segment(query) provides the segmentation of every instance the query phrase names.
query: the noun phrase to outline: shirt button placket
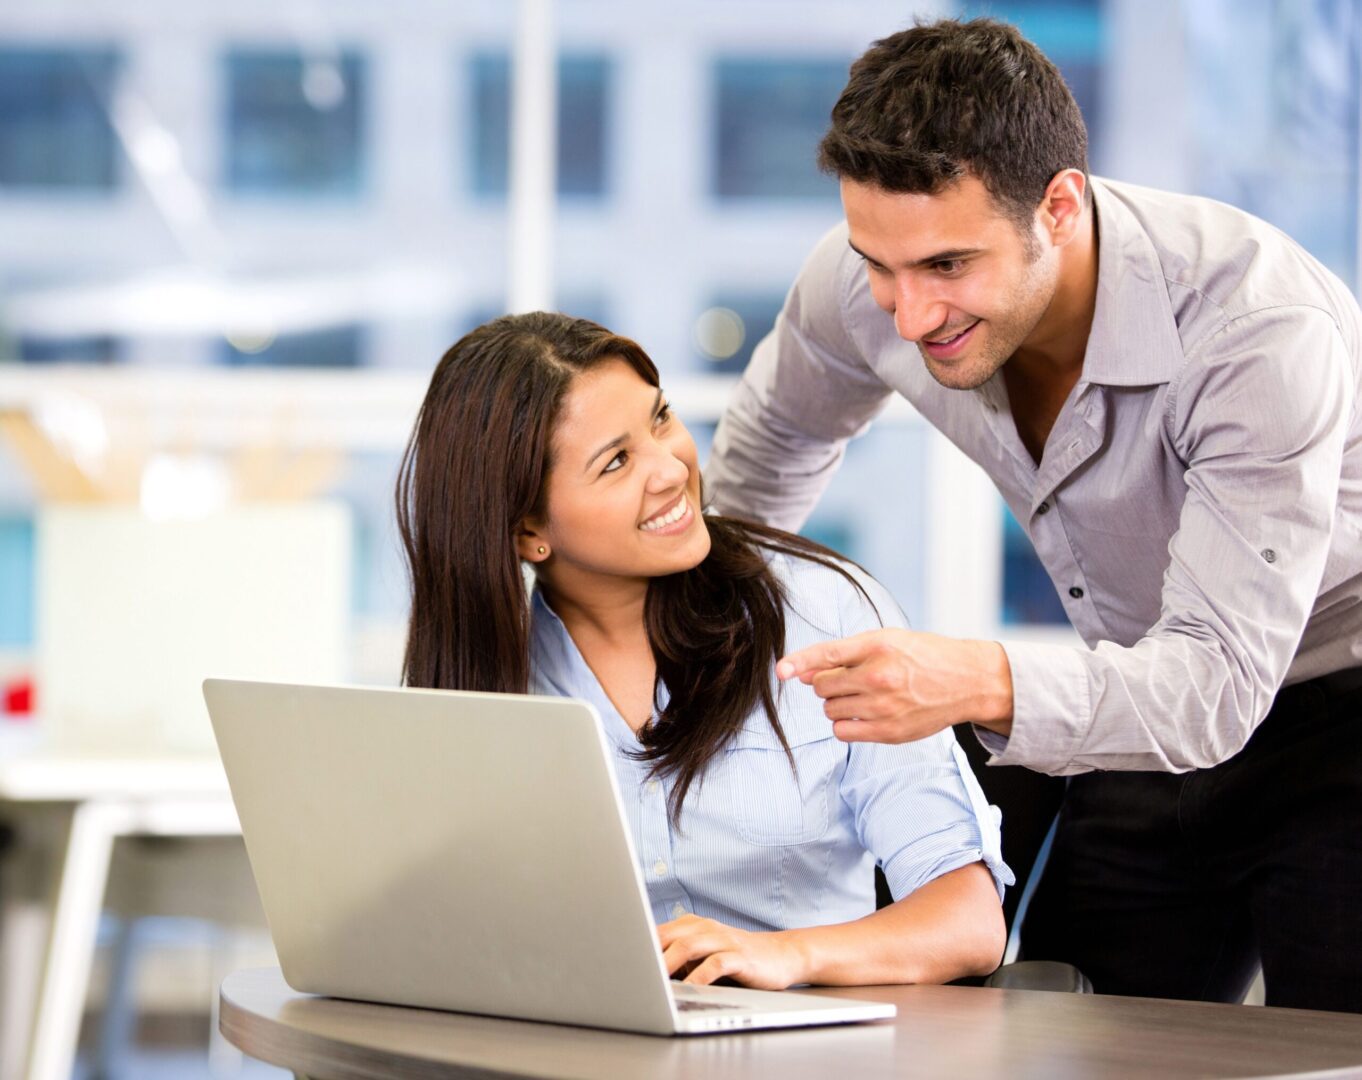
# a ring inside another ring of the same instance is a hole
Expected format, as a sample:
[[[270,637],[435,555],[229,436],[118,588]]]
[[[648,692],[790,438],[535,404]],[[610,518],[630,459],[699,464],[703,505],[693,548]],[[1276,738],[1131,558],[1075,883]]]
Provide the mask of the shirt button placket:
[[[646,874],[655,884],[648,890],[661,906],[658,918],[676,918],[687,910],[676,897],[685,897],[675,876],[671,847],[672,841],[665,786],[655,777],[644,780],[641,784],[640,800],[643,824],[643,855]]]

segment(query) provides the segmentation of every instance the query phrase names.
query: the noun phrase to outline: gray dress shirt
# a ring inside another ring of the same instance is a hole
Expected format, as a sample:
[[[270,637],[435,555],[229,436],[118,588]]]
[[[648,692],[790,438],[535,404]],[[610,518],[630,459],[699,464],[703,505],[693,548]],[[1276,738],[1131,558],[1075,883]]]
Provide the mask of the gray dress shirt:
[[[844,223],[824,237],[806,263],[771,334],[760,343],[718,430],[705,481],[715,508],[797,529],[838,467],[848,438],[860,434],[896,391],[987,472],[1028,534],[1087,648],[1004,642],[1013,675],[1015,707],[1011,738],[981,733],[995,761],[1064,776],[1096,769],[1184,771],[1225,761],[1244,745],[1281,686],[1362,663],[1362,314],[1346,287],[1282,232],[1223,203],[1093,179],[1099,238],[1099,294],[1080,379],[1060,411],[1038,467],[1016,433],[1001,372],[975,391],[946,390],[930,377],[915,345],[898,338],[891,318],[874,304],[862,260],[849,249]]]

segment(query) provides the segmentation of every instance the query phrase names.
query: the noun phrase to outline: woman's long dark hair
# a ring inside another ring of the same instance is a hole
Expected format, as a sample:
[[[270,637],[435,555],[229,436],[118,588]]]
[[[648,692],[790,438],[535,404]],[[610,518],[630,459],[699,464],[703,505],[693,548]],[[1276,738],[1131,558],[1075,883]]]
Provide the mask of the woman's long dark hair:
[[[623,358],[650,386],[659,386],[658,371],[641,346],[590,321],[558,314],[537,313],[499,318],[468,333],[446,352],[436,369],[400,466],[396,497],[398,523],[411,574],[412,604],[403,669],[404,684],[417,687],[525,693],[530,679],[530,610],[514,535],[525,518],[542,514],[551,457],[552,436],[564,398],[577,375],[608,359]],[[861,586],[837,561],[835,553],[804,538],[751,522],[707,514],[711,553],[692,570],[650,579],[643,615],[659,679],[669,693],[663,714],[639,733],[642,759],[652,762],[652,774],[674,776],[670,810],[675,821],[690,786],[760,702],[793,767],[772,689],[771,668],[784,652],[786,597],[763,552],[778,552],[820,563]]]

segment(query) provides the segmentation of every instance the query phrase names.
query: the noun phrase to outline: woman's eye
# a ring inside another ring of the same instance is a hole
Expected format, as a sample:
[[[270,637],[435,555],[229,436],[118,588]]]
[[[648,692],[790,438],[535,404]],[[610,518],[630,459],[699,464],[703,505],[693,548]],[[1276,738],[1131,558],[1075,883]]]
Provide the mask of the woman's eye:
[[[626,461],[628,456],[626,450],[620,450],[607,464],[603,470],[603,474],[612,472],[622,468]]]
[[[656,425],[661,425],[667,423],[672,417],[672,413],[669,405],[663,405],[657,414],[654,421]]]

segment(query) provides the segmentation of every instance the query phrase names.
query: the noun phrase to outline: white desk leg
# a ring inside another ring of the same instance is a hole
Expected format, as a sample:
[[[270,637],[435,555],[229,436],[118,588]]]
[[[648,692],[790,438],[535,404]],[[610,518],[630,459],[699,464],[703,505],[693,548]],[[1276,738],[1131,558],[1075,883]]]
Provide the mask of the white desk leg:
[[[78,804],[73,810],[62,856],[59,882],[29,1049],[27,1080],[69,1080],[73,1067],[81,1017],[84,1008],[103,897],[107,881],[113,842],[123,817],[122,808],[92,801]]]
[[[12,896],[5,898],[3,916],[0,920],[0,1078],[11,1080],[22,1077],[35,1013],[35,990],[39,982],[45,948],[50,929],[49,904],[27,897]],[[5,866],[6,877],[14,876],[15,866]]]

